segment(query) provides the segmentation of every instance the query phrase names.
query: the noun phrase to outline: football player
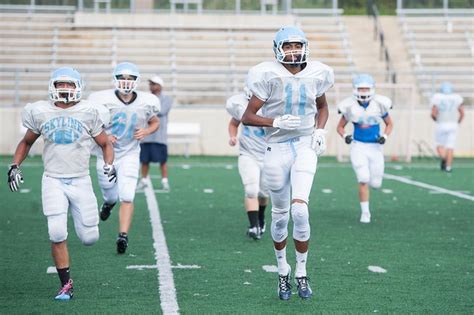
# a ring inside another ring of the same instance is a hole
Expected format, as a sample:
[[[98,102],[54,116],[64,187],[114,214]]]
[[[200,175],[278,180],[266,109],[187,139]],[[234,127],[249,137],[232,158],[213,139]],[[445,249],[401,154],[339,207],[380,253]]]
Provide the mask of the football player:
[[[22,113],[22,121],[27,130],[23,138],[18,145],[8,172],[8,181],[11,191],[17,191],[24,179],[20,167],[34,142],[42,135],[44,140],[43,160],[44,170],[42,181],[42,200],[43,212],[46,217],[54,262],[61,282],[61,288],[55,297],[56,300],[70,300],[73,296],[73,282],[70,276],[70,266],[67,242],[68,233],[67,228],[68,208],[71,211],[76,233],[84,245],[93,245],[99,238],[97,199],[94,194],[89,172],[89,163],[91,151],[91,144],[93,139],[102,150],[103,159],[101,172],[108,180],[115,181],[116,174],[113,164],[114,154],[112,145],[109,141],[97,109],[94,105],[81,99],[83,85],[80,74],[72,68],[63,67],[53,71],[49,83],[49,101],[43,101],[27,104]]]
[[[243,94],[237,94],[228,99],[226,105],[226,109],[232,117],[228,124],[229,141],[229,145],[234,146],[239,142],[239,149],[238,166],[245,193],[244,203],[247,213],[249,221],[249,228],[247,232],[248,236],[256,240],[260,239],[266,228],[265,223],[265,211],[268,201],[268,191],[265,179],[262,173],[263,169],[263,161],[266,148],[266,143],[264,137],[264,131],[262,127],[243,126],[239,138],[237,138],[238,129],[243,114],[248,104],[249,98]]]
[[[310,235],[309,214],[309,196],[317,166],[318,156],[324,152],[326,147],[325,136],[326,132],[325,127],[329,114],[325,93],[334,83],[333,69],[323,63],[308,60],[308,42],[304,33],[297,26],[282,27],[276,34],[273,43],[273,50],[277,60],[263,62],[250,69],[247,78],[247,86],[253,94],[241,122],[247,125],[264,127],[267,144],[264,160],[264,175],[269,187],[272,204],[272,216],[271,231],[279,272],[278,293],[281,300],[288,300],[291,296],[291,269],[286,258],[286,248],[290,211],[293,219],[293,236],[296,252],[296,262],[295,279],[299,296],[305,299],[310,298],[312,294],[307,275],[306,268]],[[261,110],[261,115],[256,113]]]
[[[441,160],[441,170],[448,172],[452,172],[452,164],[458,128],[464,117],[464,112],[463,99],[460,95],[453,93],[453,89],[451,83],[445,82],[440,85],[440,93],[434,94],[431,100],[431,117],[436,123],[435,136],[435,140],[437,152]]]
[[[116,242],[116,247],[118,254],[124,254],[128,246],[128,234],[133,215],[135,191],[139,174],[140,141],[155,131],[159,128],[159,121],[157,114],[160,109],[160,102],[158,98],[150,93],[135,91],[140,80],[140,74],[137,66],[132,63],[124,62],[117,65],[113,72],[113,79],[115,83],[115,89],[106,90],[93,93],[89,96],[89,101],[95,104],[101,104],[109,116],[109,121],[106,130],[114,147],[115,157],[115,163],[117,171],[117,182],[110,182],[101,171],[102,167],[102,159],[97,158],[97,170],[99,182],[104,201],[100,213],[100,218],[104,221],[108,219],[115,204],[120,200],[119,219],[119,232]]]
[[[392,103],[390,99],[384,96],[375,94],[375,81],[369,74],[360,74],[353,79],[353,95],[343,100],[338,106],[338,111],[342,114],[337,127],[337,132],[344,140],[346,144],[351,144],[351,149],[350,154],[352,166],[357,178],[359,185],[359,195],[361,211],[360,223],[370,223],[371,217],[369,206],[369,186],[373,188],[380,188],[382,184],[382,179],[384,172],[384,165],[383,146],[391,132],[393,128],[393,123],[388,111],[391,109]],[[353,134],[346,133],[344,128],[348,122],[352,122],[354,129]],[[380,125],[384,121],[385,128],[382,132]]]

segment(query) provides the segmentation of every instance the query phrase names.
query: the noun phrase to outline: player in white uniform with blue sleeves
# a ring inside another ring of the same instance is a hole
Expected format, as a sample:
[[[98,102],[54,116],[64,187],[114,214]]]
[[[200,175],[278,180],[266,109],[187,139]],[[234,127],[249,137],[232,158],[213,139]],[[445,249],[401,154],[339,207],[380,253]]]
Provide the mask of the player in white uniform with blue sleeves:
[[[384,96],[375,94],[375,81],[369,74],[361,74],[353,79],[353,96],[344,99],[338,106],[338,110],[342,115],[337,127],[337,131],[344,139],[347,144],[351,144],[351,150],[350,154],[352,166],[355,172],[359,185],[359,195],[361,211],[360,223],[370,223],[371,217],[369,205],[369,186],[373,188],[380,188],[382,184],[382,180],[384,172],[384,166],[383,145],[392,131],[393,123],[389,114],[392,104],[391,100]],[[349,134],[345,133],[344,128],[349,121],[354,125],[354,134]],[[383,121],[386,124],[385,129],[382,133],[380,126]]]
[[[267,147],[264,159],[264,175],[269,186],[272,203],[272,218],[271,231],[279,272],[278,293],[281,300],[288,300],[291,296],[291,268],[286,259],[286,249],[290,211],[293,219],[293,236],[296,253],[296,262],[295,277],[298,293],[301,298],[306,299],[312,297],[312,291],[309,285],[306,269],[310,232],[308,203],[319,155],[325,151],[325,127],[329,113],[325,93],[334,83],[333,69],[323,63],[308,60],[308,42],[304,33],[297,26],[282,27],[276,34],[272,45],[277,60],[260,63],[249,70],[246,85],[253,95],[242,118],[242,124],[264,127]],[[261,115],[256,113],[261,109]]]
[[[103,196],[104,202],[101,208],[100,217],[103,221],[107,220],[116,202],[120,200],[119,221],[119,234],[116,242],[118,254],[124,254],[128,246],[128,234],[134,211],[133,203],[139,174],[139,168],[140,140],[157,130],[159,126],[159,120],[156,116],[160,109],[160,100],[151,93],[135,91],[140,79],[140,74],[136,65],[128,62],[124,62],[117,65],[113,72],[113,78],[115,82],[115,89],[106,90],[93,93],[89,96],[89,100],[105,110],[104,117],[109,116],[106,130],[114,146],[115,157],[117,172],[117,183],[110,182],[102,175],[102,160],[99,153],[97,161],[97,168],[99,183]]]
[[[68,212],[70,208],[76,233],[84,245],[92,245],[99,240],[99,221],[97,203],[89,173],[89,163],[93,141],[100,147],[103,154],[103,167],[100,172],[113,181],[116,175],[113,165],[114,154],[112,146],[104,130],[104,125],[95,105],[81,99],[83,85],[80,74],[70,67],[62,67],[52,72],[49,84],[49,93],[50,101],[40,101],[29,104],[23,109],[22,122],[27,131],[17,147],[8,172],[8,180],[11,191],[18,191],[20,183],[23,183],[23,177],[19,167],[27,155],[31,147],[41,135],[44,140],[43,160],[44,170],[42,181],[42,202],[43,212],[46,217],[53,259],[61,282],[61,287],[54,299],[65,301],[70,300],[74,293],[72,280],[70,276],[70,266],[67,242],[68,233],[67,228]]]
[[[431,101],[431,116],[434,121],[436,121],[435,140],[437,152],[441,160],[441,170],[448,172],[452,172],[452,165],[457,134],[459,125],[462,121],[464,117],[464,112],[463,99],[460,95],[453,93],[453,89],[451,83],[447,82],[443,82],[440,87],[440,93],[433,94]]]
[[[268,200],[269,193],[263,172],[264,157],[266,149],[266,142],[264,138],[264,132],[263,127],[243,126],[240,135],[237,139],[238,128],[243,114],[248,104],[250,95],[238,94],[228,98],[226,105],[226,109],[232,117],[228,124],[229,140],[229,144],[234,147],[239,141],[239,148],[238,167],[242,182],[244,186],[245,196],[244,202],[249,221],[249,228],[247,232],[248,236],[256,240],[260,239],[265,230],[265,224],[264,215]]]

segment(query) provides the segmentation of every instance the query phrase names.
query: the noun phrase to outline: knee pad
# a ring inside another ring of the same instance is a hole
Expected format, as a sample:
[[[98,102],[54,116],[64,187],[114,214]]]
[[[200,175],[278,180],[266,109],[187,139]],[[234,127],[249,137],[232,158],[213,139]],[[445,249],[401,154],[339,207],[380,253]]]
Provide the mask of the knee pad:
[[[288,234],[289,211],[289,209],[279,209],[272,207],[272,216],[271,229],[272,239],[276,242],[281,242],[287,238]]]
[[[257,198],[259,195],[259,188],[257,183],[249,183],[244,185],[245,195],[248,198]]]
[[[138,178],[132,177],[130,177],[126,176],[128,177],[123,177],[119,179],[118,187],[119,193],[119,198],[120,202],[133,202],[135,196],[135,192]]]
[[[375,189],[379,189],[382,185],[382,178],[380,177],[376,177],[378,178],[372,178],[369,183],[370,187]]]
[[[95,244],[99,239],[99,230],[98,226],[94,226],[90,227],[83,227],[82,231],[78,235],[83,245],[89,246]]]
[[[48,231],[50,240],[54,243],[58,243],[62,242],[66,240],[68,236],[67,227],[67,214],[62,214],[60,215],[49,216],[47,217],[48,225]]]
[[[296,202],[292,204],[292,216],[294,224],[293,233],[293,239],[303,242],[309,240],[310,236],[309,214],[308,207],[306,203],[298,203]]]
[[[101,187],[102,192],[103,196],[104,202],[110,204],[116,203],[118,200],[118,189],[116,184],[110,188],[105,188]]]

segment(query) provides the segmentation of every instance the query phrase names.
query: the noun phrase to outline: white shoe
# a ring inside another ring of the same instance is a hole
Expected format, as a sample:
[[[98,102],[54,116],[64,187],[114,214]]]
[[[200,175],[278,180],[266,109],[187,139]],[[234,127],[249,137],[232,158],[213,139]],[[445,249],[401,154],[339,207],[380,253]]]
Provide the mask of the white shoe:
[[[370,223],[371,219],[371,215],[370,212],[363,212],[361,213],[360,222],[363,223]]]
[[[166,180],[162,180],[161,182],[162,186],[162,190],[166,191],[170,191],[170,187],[169,182],[166,178]]]
[[[148,188],[148,182],[147,178],[141,178],[138,182],[136,189],[138,191],[143,191],[147,186]]]

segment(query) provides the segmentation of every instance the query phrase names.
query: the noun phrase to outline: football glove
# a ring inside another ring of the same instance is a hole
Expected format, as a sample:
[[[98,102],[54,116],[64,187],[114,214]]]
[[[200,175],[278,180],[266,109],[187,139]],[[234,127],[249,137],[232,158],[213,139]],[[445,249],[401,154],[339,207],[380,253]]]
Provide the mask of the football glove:
[[[327,131],[323,129],[315,129],[313,132],[311,141],[311,145],[312,149],[314,149],[317,155],[318,156],[322,155],[325,152],[326,148],[326,143],[325,136],[327,133]]]
[[[344,134],[343,137],[345,141],[346,144],[350,144],[353,140],[353,136],[349,134]]]
[[[21,171],[18,165],[16,164],[11,164],[8,171],[8,181],[9,187],[12,192],[18,191],[20,183],[23,183],[23,176]]]
[[[104,164],[103,168],[105,176],[106,174],[108,178],[109,183],[110,182],[116,182],[117,180],[117,175],[116,170],[114,166],[115,165],[108,164]]]
[[[378,143],[383,145],[386,141],[386,139],[389,137],[385,134],[382,134],[384,135],[378,137],[377,140]]]
[[[286,115],[275,117],[273,123],[273,127],[286,130],[293,130],[298,128],[301,124],[301,119],[299,116],[289,115],[291,114],[286,114]]]

